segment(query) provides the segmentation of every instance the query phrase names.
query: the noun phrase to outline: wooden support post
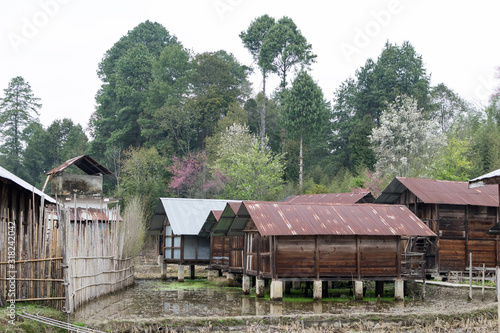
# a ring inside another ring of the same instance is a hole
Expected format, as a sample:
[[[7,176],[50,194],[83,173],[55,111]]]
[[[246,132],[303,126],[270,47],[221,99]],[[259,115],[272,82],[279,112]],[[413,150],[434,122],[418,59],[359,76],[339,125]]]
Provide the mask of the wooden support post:
[[[472,253],[470,253],[470,257],[469,274],[469,296],[468,300],[471,301],[472,301]]]
[[[383,297],[384,293],[384,281],[376,281],[375,284],[375,295],[378,299],[378,297]]]
[[[190,279],[193,280],[195,279],[195,265],[190,265]]]
[[[484,296],[485,286],[485,265],[483,262],[482,277],[482,301],[484,301],[485,295]]]
[[[284,290],[285,295],[290,295],[291,293],[292,282],[290,281],[286,281],[285,283],[284,281],[285,287],[285,292]]]

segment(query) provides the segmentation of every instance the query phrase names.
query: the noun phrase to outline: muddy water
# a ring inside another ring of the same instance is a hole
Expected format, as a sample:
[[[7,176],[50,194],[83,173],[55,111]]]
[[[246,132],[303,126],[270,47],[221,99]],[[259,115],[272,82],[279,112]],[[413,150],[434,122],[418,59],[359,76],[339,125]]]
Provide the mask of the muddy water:
[[[212,316],[285,315],[300,315],[330,313],[335,314],[354,312],[381,312],[385,313],[392,312],[397,308],[403,312],[405,307],[413,306],[420,302],[356,302],[352,301],[340,302],[327,301],[315,302],[311,300],[274,302],[243,294],[239,288],[218,287],[203,283],[190,283],[165,282],[160,280],[136,280],[134,286],[109,296],[105,296],[91,302],[79,309],[75,314],[75,322],[85,322],[89,320],[124,319],[159,319],[172,316],[194,316],[199,317]]]

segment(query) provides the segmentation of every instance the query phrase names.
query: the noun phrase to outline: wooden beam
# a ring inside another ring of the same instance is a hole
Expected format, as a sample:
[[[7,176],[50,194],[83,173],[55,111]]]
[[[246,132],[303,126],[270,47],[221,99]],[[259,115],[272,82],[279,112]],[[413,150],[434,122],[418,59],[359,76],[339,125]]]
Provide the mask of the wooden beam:
[[[357,270],[358,280],[362,279],[361,278],[361,255],[360,244],[360,240],[359,236],[356,236],[356,251],[357,255],[356,256],[357,266]]]

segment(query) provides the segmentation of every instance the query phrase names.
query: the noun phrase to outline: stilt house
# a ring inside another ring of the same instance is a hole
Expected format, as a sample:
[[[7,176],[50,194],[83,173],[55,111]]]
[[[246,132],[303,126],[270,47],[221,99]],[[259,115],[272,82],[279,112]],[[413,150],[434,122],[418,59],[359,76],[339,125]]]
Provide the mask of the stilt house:
[[[172,198],[160,198],[150,225],[148,229],[149,233],[157,233],[161,235],[160,255],[165,263],[172,263],[182,265],[208,265],[210,262],[210,238],[198,236],[211,211],[224,209],[228,201],[224,200],[194,199]]]
[[[498,236],[486,233],[496,224],[498,208],[498,186],[485,186],[480,188],[468,189],[468,182],[443,181],[439,180],[397,177],[385,188],[380,196],[376,199],[375,203],[405,205],[428,226],[439,237],[432,243],[421,241],[414,242],[415,248],[426,253],[426,268],[437,273],[445,274],[450,271],[464,271],[469,264],[469,253],[472,253],[473,261],[479,266],[484,263],[487,267],[495,267],[499,265],[499,249]]]
[[[286,281],[293,280],[347,280],[358,279],[385,280],[410,278],[406,263],[405,251],[402,247],[402,239],[407,236],[435,237],[434,233],[404,206],[387,205],[355,204],[322,205],[306,204],[294,204],[263,202],[243,202],[237,214],[239,220],[234,219],[230,229],[231,233],[242,233],[244,237],[244,274],[261,278]],[[422,277],[419,267],[413,267],[414,276]]]

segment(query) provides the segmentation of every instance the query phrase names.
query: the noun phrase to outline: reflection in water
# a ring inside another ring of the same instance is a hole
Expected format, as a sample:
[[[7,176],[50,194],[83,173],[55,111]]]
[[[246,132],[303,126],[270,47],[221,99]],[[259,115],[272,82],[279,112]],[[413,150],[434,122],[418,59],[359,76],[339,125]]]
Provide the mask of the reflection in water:
[[[402,302],[334,302],[322,301],[286,302],[274,302],[248,295],[244,295],[241,290],[199,284],[195,286],[189,282],[182,284],[157,280],[137,280],[133,287],[93,301],[79,309],[75,314],[75,321],[85,321],[89,319],[131,319],[162,318],[170,316],[228,316],[251,315],[293,315],[331,313],[343,313],[350,311],[390,312],[393,307],[405,307],[406,303]]]

